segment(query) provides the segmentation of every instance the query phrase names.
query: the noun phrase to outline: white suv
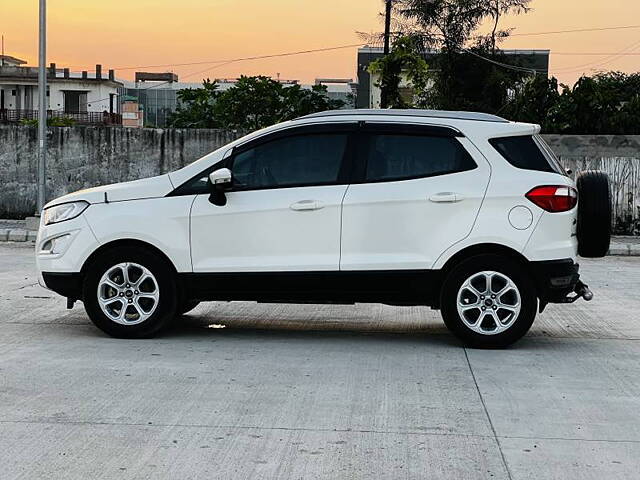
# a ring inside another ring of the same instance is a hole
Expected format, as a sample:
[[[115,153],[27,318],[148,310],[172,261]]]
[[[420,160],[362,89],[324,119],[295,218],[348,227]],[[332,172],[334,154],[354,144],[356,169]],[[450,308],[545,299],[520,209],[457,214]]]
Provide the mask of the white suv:
[[[483,347],[507,346],[524,335],[545,304],[591,297],[591,292],[579,280],[576,255],[603,256],[608,250],[611,214],[608,182],[605,175],[594,171],[579,177],[577,189],[540,137],[537,125],[510,122],[495,116],[476,113],[407,110],[344,110],[314,114],[260,130],[223,147],[180,170],[152,178],[88,189],[60,197],[45,206],[35,250],[42,285],[68,298],[68,306],[81,299],[91,320],[102,330],[116,337],[147,337],[155,334],[169,321],[206,300],[318,303],[377,302],[394,305],[425,305],[441,309],[445,324],[468,345]]]

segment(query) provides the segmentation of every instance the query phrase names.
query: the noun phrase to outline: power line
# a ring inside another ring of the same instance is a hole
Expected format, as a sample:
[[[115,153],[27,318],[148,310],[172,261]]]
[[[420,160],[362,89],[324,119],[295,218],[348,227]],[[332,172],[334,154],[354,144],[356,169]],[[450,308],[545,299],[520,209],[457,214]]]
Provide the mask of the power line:
[[[224,63],[244,61],[292,56],[304,54],[317,53],[364,46],[362,42],[361,43],[353,44],[336,46],[305,50],[273,54],[243,57],[232,59],[214,60],[180,63],[150,65],[134,66],[118,67],[114,67],[114,70],[129,70],[143,68],[171,67],[180,66],[200,65],[216,63]],[[80,66],[71,66],[74,68],[83,68]]]
[[[559,52],[551,51],[552,56],[553,55],[579,56],[611,56],[615,55],[624,56],[639,56],[640,52],[628,52],[624,53],[606,52]]]
[[[178,63],[147,65],[132,66],[114,67],[114,70],[129,70],[145,68],[174,67],[183,66],[213,64],[214,63],[222,63],[263,59],[291,56],[303,54],[316,53],[363,46],[361,43],[352,44],[305,50],[273,54],[244,57],[233,59],[223,59]],[[633,29],[640,28],[640,25],[626,25],[624,26],[600,27],[537,32],[521,33],[514,33],[509,35],[509,37],[524,36],[536,36],[554,34],[573,33],[616,30]],[[563,55],[600,55],[600,53],[567,53],[553,52],[554,54]],[[83,68],[83,66],[75,65],[68,68]],[[608,52],[601,55],[611,55]],[[635,53],[631,55],[640,55],[640,53]]]
[[[288,52],[276,54],[237,58],[228,60],[220,60],[204,62],[192,62],[179,65],[192,65],[218,63],[218,65],[208,67],[205,69],[180,76],[186,78],[195,75],[201,74],[216,68],[222,67],[232,63],[243,61],[258,59],[280,57],[328,51],[340,49],[351,48],[364,45],[361,43],[356,44],[346,45],[332,47],[327,47],[319,49],[315,49],[292,52]],[[144,91],[164,85],[173,82],[169,81],[164,81],[142,89],[136,89]],[[109,99],[109,97],[96,100],[86,101],[85,104],[102,102]],[[126,67],[130,69],[141,68],[148,68],[149,66],[145,67]],[[164,66],[176,66],[177,64],[167,65]],[[119,68],[120,71],[126,68]]]
[[[635,41],[620,51],[605,58],[595,62],[591,62],[584,64],[554,69],[554,72],[565,73],[572,73],[590,67],[596,67],[605,65],[610,63],[616,60],[626,53],[640,46],[640,41]]]
[[[189,77],[195,75],[201,74],[216,68],[222,67],[231,63],[235,63],[235,60],[231,60],[221,64],[212,66],[202,70],[183,75],[183,77]],[[165,85],[173,81],[165,81],[155,84],[148,87],[136,89],[136,92],[145,91]],[[89,100],[83,103],[85,104],[96,103],[104,101],[109,99],[110,97],[94,100]],[[139,101],[139,94],[138,99]]]
[[[541,70],[533,68],[524,67],[508,64],[491,59],[483,56],[471,50],[463,48],[460,48],[460,51],[467,53],[493,64],[509,69],[516,71],[536,74],[541,73],[546,73],[546,70]]]
[[[555,34],[572,33],[588,32],[603,31],[616,30],[631,29],[635,29],[640,28],[640,25],[628,25],[626,26],[598,27],[592,28],[586,28],[565,30],[551,31],[540,32],[520,33],[516,33],[508,36],[534,36]]]

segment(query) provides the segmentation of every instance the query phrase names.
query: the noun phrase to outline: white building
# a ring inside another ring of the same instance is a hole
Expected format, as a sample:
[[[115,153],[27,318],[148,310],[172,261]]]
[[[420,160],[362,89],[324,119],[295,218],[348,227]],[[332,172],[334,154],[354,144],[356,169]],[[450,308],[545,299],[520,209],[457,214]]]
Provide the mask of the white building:
[[[70,72],[68,68],[58,69],[54,63],[47,68],[47,105],[48,117],[70,117],[78,123],[99,124],[121,124],[118,88],[123,85],[115,79],[114,70],[109,70],[106,76],[102,75],[101,65],[96,65],[95,72]],[[0,66],[0,121],[15,122],[25,119],[37,118],[38,104],[38,68],[23,66],[24,62],[16,58],[13,63],[6,62]]]

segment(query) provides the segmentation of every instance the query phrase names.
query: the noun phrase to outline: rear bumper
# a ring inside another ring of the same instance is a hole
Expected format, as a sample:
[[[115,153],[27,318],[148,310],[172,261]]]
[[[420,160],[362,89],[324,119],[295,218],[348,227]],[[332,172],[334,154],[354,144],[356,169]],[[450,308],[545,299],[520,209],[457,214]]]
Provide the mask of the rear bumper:
[[[42,272],[42,279],[45,285],[45,287],[63,296],[74,300],[78,300],[82,298],[82,277],[80,273],[62,273]]]
[[[579,271],[579,265],[571,259],[560,259],[562,260],[540,261],[531,262],[531,264],[541,304],[554,303],[564,303],[563,299],[573,292],[580,278]]]

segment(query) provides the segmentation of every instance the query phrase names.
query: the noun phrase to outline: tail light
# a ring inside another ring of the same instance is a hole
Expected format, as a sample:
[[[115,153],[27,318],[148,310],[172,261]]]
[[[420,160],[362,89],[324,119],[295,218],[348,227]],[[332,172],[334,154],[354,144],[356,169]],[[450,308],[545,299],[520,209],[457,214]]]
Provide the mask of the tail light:
[[[537,186],[530,191],[524,196],[539,207],[549,212],[555,213],[569,211],[575,207],[578,199],[577,190],[572,187],[566,186]]]

